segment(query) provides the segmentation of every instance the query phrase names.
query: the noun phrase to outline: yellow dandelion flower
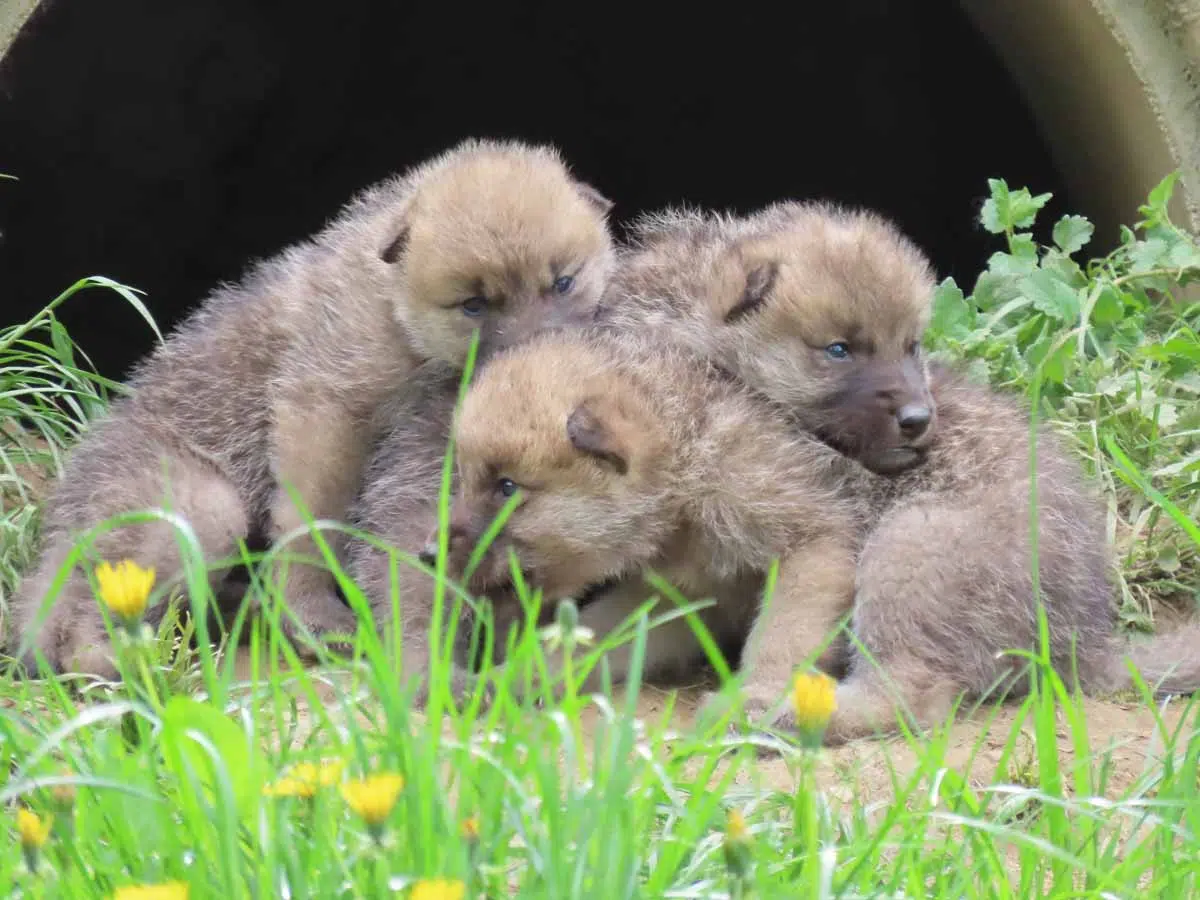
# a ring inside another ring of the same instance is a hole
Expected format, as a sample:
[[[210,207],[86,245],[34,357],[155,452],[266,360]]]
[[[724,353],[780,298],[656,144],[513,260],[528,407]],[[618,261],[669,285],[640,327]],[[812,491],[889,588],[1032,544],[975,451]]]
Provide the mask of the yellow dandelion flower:
[[[797,726],[801,733],[811,741],[819,742],[832,714],[836,711],[836,681],[823,673],[798,673],[793,681],[791,698]]]
[[[744,842],[748,839],[748,832],[744,818],[741,812],[734,808],[730,808],[727,813],[725,836],[727,841]]]
[[[39,851],[48,839],[53,822],[53,816],[43,818],[27,808],[21,808],[17,810],[16,823],[26,864],[30,872],[36,872],[37,868]]]
[[[41,817],[27,808],[20,808],[17,812],[17,828],[23,849],[34,850],[41,848],[48,839],[53,822],[53,816]]]
[[[315,796],[317,788],[315,783],[300,778],[285,776],[263,787],[263,795],[269,797],[295,797],[307,799]]]
[[[750,838],[743,815],[739,810],[731,808],[727,811],[726,824],[722,848],[727,868],[734,879],[742,879],[748,871],[750,860]]]
[[[189,884],[182,881],[173,881],[159,884],[135,885],[118,888],[113,895],[112,900],[187,900],[189,893]]]
[[[348,782],[341,785],[341,792],[350,808],[369,825],[377,827],[385,821],[395,806],[400,792],[404,785],[404,777],[394,773],[382,773],[362,779]]]
[[[101,600],[113,614],[128,622],[138,622],[144,612],[150,592],[155,580],[154,568],[144,569],[131,560],[126,559],[113,566],[106,562],[99,563],[95,572]]]
[[[460,880],[433,878],[435,879],[420,879],[414,885],[410,894],[410,900],[461,900],[465,897],[466,886],[464,882]]]
[[[297,764],[284,776],[263,788],[263,794],[272,797],[291,797],[312,798],[320,787],[326,787],[336,783],[344,766],[341,760],[327,761],[319,765],[307,762]]]

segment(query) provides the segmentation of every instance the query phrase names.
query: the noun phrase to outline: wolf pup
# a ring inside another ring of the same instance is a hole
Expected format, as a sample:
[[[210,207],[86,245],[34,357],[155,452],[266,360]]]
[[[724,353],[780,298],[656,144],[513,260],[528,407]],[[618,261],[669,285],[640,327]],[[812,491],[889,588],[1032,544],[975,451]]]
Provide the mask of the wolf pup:
[[[599,318],[620,327],[661,326],[677,339],[790,411],[798,427],[883,477],[867,487],[881,515],[865,535],[856,573],[852,631],[867,653],[853,652],[826,738],[833,743],[894,728],[898,706],[908,709],[921,727],[943,720],[960,694],[979,698],[1000,684],[1021,690],[1025,663],[1006,651],[1036,648],[1038,638],[1030,532],[1029,415],[1018,403],[925,360],[921,341],[930,316],[934,279],[928,259],[893,224],[873,214],[822,204],[788,202],[743,219],[678,210],[643,218]],[[1114,636],[1103,512],[1078,465],[1047,427],[1040,427],[1036,439],[1039,579],[1050,630],[1052,661],[1061,672],[1077,671],[1084,688],[1101,691],[1129,684],[1124,657],[1128,653],[1147,679],[1175,692],[1200,687],[1200,666],[1191,650],[1200,634],[1195,626],[1132,647]],[[769,289],[734,303],[677,289],[678,281],[692,278],[699,259],[718,267],[734,259],[769,283]]]
[[[141,365],[131,381],[132,392],[88,431],[46,507],[42,555],[14,598],[12,643],[28,641],[57,669],[114,675],[102,619],[83,570],[76,568],[56,596],[44,623],[38,616],[49,589],[80,533],[119,513],[165,505],[184,519],[208,560],[233,557],[238,540],[254,530],[276,539],[304,530],[307,518],[341,518],[354,498],[374,435],[379,403],[403,386],[415,367],[430,359],[461,368],[476,330],[483,359],[535,326],[589,320],[612,263],[606,218],[611,204],[594,189],[574,179],[555,150],[512,142],[470,140],[400,176],[360,193],[321,233],[255,266],[239,284],[222,287]],[[332,578],[321,566],[290,567],[283,596],[302,626],[318,634],[353,631],[357,619],[336,595]],[[157,521],[108,531],[94,540],[88,554],[96,559],[131,559],[169,579],[180,571],[180,554],[173,526]],[[302,536],[295,546],[313,553],[312,540]],[[294,506],[289,489],[301,499],[304,511]]]

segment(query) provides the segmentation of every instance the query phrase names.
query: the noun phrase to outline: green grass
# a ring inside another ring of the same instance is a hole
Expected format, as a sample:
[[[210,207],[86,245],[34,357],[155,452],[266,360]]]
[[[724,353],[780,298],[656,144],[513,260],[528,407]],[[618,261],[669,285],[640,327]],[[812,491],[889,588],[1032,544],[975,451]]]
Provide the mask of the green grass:
[[[154,639],[122,639],[122,685],[0,680],[0,818],[12,823],[20,806],[55,818],[32,872],[11,827],[0,835],[0,896],[105,898],[126,884],[184,880],[195,898],[406,897],[416,879],[444,877],[467,882],[469,897],[611,898],[634,897],[1192,897],[1200,890],[1199,728],[1192,704],[1154,705],[1146,692],[1129,707],[1152,727],[1110,749],[1084,701],[1035,654],[1036,690],[1016,707],[981,709],[979,738],[966,743],[946,730],[839,754],[788,747],[777,761],[760,760],[753,740],[732,736],[719,724],[684,728],[666,707],[640,720],[634,691],[583,695],[572,685],[537,704],[499,684],[490,706],[478,695],[458,704],[447,693],[446,635],[428,710],[416,710],[391,652],[392,629],[359,631],[354,659],[304,667],[278,633],[279,608],[265,585],[254,585],[268,608],[246,626],[250,648],[240,669],[233,654],[204,643],[190,651],[173,616]],[[1008,244],[967,300],[952,283],[943,286],[930,339],[935,348],[973,361],[996,384],[1027,391],[1078,447],[1106,490],[1121,556],[1121,614],[1130,624],[1146,626],[1159,604],[1193,602],[1200,545],[1197,510],[1195,307],[1174,293],[1197,273],[1194,242],[1167,221],[1162,188],[1143,209],[1143,223],[1113,255],[1073,270],[1066,254],[1087,230],[1077,219],[1053,229],[1059,252],[1026,242],[1038,199],[997,184],[983,218]],[[37,526],[34,476],[53,472],[83,424],[117,387],[97,377],[54,317],[55,307],[91,280],[74,286],[31,322],[0,332],[0,469],[3,499],[0,583],[7,594],[29,557]],[[266,796],[263,790],[299,762],[342,761],[346,778],[393,771],[406,780],[395,807],[375,833],[332,784],[308,798]],[[545,667],[542,640],[529,630],[514,647],[516,671]],[[187,573],[187,600],[195,610],[212,601],[198,557]],[[726,854],[723,831],[731,808],[745,818],[748,837]],[[649,622],[632,621],[625,637],[640,643]],[[569,609],[558,631],[571,636]],[[448,589],[438,602],[462,602]]]

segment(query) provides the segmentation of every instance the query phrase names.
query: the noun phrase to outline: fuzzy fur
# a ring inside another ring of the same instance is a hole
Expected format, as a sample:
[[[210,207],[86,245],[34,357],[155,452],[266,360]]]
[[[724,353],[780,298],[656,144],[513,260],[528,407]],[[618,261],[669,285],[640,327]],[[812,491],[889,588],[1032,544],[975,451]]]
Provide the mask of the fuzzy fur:
[[[958,696],[981,697],[998,685],[1023,690],[1024,662],[1005,651],[1035,649],[1038,643],[1030,532],[1030,427],[1028,411],[1015,401],[925,361],[919,345],[930,315],[934,273],[923,254],[890,223],[876,215],[819,204],[781,203],[743,219],[674,209],[640,221],[598,318],[619,329],[660,329],[789,410],[798,426],[886,477],[866,483],[883,514],[865,535],[857,568],[852,632],[867,653],[849,652],[850,675],[838,688],[838,709],[826,734],[832,743],[895,728],[897,705],[908,708],[919,727],[942,721]],[[1129,684],[1123,654],[1127,649],[1145,677],[1169,691],[1200,687],[1200,668],[1193,653],[1179,651],[1200,636],[1196,625],[1133,648],[1114,638],[1103,509],[1079,466],[1047,427],[1037,428],[1038,569],[1049,624],[1052,662],[1065,675],[1077,670],[1084,687],[1100,692]],[[738,299],[721,286],[736,269],[748,269],[765,289]],[[905,410],[924,409],[928,420],[915,430],[900,424]],[[706,293],[695,288],[699,278],[719,287]],[[831,357],[832,344],[844,344],[847,356]]]
[[[377,425],[379,403],[403,386],[416,365],[431,359],[461,367],[474,329],[480,329],[480,359],[509,344],[534,325],[589,320],[612,265],[612,251],[605,219],[610,204],[593,189],[573,179],[554,149],[474,139],[361,193],[320,233],[255,266],[240,283],[221,287],[142,364],[130,381],[131,396],[118,400],[77,447],[45,511],[42,555],[13,600],[11,647],[26,640],[57,669],[113,675],[102,619],[82,568],[74,566],[43,622],[38,615],[76,536],[101,521],[122,512],[167,505],[187,521],[207,560],[234,555],[238,540],[256,529],[273,538],[305,530],[306,520],[283,488],[295,489],[313,519],[341,519],[356,492]],[[357,623],[322,566],[292,566],[286,576],[285,599],[303,626],[317,633],[353,630]],[[94,541],[89,555],[98,559],[131,558],[169,580],[180,572],[179,550],[171,526],[158,522],[108,532]],[[305,535],[290,548],[312,555],[312,540]]]
[[[691,600],[715,595],[720,602],[701,616],[718,639],[744,635],[745,622],[756,620],[755,633],[777,634],[780,620],[800,622],[820,608],[819,622],[847,611],[851,596],[856,535],[868,515],[857,480],[871,477],[844,457],[789,426],[776,408],[661,336],[599,329],[545,334],[493,359],[470,387],[456,428],[460,481],[452,506],[450,526],[451,572],[461,574],[467,556],[506,501],[506,478],[520,490],[521,500],[467,584],[482,593],[509,585],[508,550],[515,551],[525,578],[552,604],[606,582],[617,582],[581,612],[580,623],[603,635],[648,598],[649,591],[638,583],[645,568],[657,571]],[[644,672],[651,678],[696,662],[702,654],[683,622],[652,633]],[[796,659],[750,653],[745,662],[751,691],[766,696],[783,688]],[[761,577],[776,559],[782,559],[780,585],[773,605],[760,616]],[[629,652],[621,650],[609,659],[615,678],[624,678]],[[751,646],[777,646],[776,642],[751,636]]]

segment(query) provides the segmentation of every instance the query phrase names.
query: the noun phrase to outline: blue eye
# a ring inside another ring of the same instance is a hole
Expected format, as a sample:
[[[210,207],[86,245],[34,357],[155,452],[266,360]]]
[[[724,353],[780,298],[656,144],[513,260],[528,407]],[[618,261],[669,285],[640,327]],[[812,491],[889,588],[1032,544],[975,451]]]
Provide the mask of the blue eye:
[[[560,294],[566,294],[573,288],[575,279],[571,276],[564,275],[560,277],[555,281],[553,286],[555,291]]]
[[[497,488],[504,497],[511,497],[517,492],[518,488],[515,482],[508,478],[502,478],[497,483]]]
[[[850,358],[850,351],[848,345],[843,342],[838,342],[828,345],[825,349],[826,354],[831,358],[837,360],[844,360]]]
[[[487,305],[486,298],[479,296],[474,296],[465,300],[461,305],[462,310],[464,314],[470,317],[477,317],[482,315],[486,309]]]

